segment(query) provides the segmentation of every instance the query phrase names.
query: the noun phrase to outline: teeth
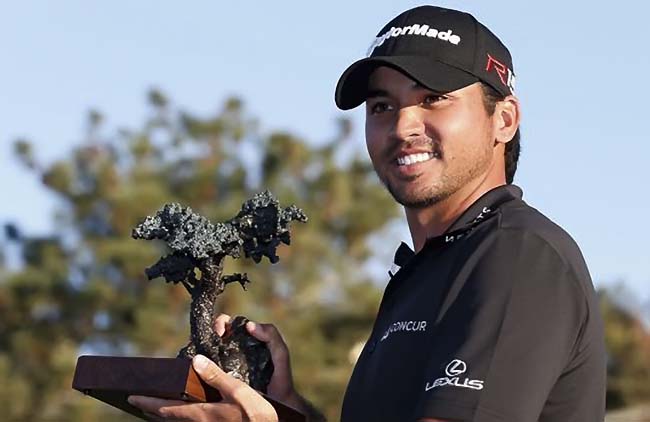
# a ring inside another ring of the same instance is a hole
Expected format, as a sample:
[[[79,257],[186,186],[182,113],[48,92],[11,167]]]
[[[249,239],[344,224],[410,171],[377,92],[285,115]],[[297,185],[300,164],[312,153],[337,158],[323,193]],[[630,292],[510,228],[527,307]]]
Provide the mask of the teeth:
[[[421,162],[427,161],[434,157],[434,153],[418,153],[412,154],[406,156],[398,157],[397,162],[399,166],[405,165],[409,165]]]

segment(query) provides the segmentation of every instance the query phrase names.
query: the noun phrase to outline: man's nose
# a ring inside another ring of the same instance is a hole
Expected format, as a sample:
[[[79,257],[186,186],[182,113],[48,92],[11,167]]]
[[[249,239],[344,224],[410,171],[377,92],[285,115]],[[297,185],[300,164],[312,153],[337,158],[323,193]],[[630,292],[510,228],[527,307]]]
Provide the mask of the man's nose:
[[[414,106],[410,106],[401,108],[396,115],[393,130],[394,137],[401,140],[407,140],[411,138],[423,136],[424,132],[424,123],[422,114],[418,107]]]

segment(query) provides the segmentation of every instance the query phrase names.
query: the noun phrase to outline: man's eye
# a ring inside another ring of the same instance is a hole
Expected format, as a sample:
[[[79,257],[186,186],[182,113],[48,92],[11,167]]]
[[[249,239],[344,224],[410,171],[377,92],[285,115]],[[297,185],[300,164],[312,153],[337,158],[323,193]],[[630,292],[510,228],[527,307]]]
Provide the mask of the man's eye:
[[[433,104],[443,100],[447,98],[443,95],[438,95],[432,94],[426,96],[423,102],[425,104]]]
[[[386,103],[382,102],[378,102],[374,104],[370,107],[371,114],[377,114],[385,112],[390,110],[390,106]]]

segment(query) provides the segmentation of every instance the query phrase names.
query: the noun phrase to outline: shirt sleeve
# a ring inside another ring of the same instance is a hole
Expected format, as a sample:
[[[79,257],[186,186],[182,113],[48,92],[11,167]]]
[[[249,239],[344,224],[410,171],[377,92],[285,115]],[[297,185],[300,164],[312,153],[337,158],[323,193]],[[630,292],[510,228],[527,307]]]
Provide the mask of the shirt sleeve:
[[[454,421],[491,422],[537,422],[550,391],[571,358],[577,345],[588,311],[586,296],[572,269],[551,245],[534,233],[511,229],[497,235],[494,241],[473,252],[462,265],[467,274],[451,286],[434,332],[432,352],[426,368],[424,387],[415,418],[436,418]]]

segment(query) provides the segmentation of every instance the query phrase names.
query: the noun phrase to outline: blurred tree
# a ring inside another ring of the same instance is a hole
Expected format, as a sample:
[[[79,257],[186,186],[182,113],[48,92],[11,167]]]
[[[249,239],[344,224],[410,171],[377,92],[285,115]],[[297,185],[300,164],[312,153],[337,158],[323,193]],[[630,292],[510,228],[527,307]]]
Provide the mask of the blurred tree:
[[[642,403],[650,403],[650,333],[639,317],[621,302],[621,288],[605,290],[599,292],[602,310],[605,323],[606,340],[608,353],[608,372],[607,403],[608,409],[614,409]]]
[[[167,202],[186,204],[216,222],[233,217],[243,201],[262,189],[270,189],[283,204],[295,203],[307,212],[309,224],[293,226],[292,246],[280,248],[281,263],[256,265],[242,260],[227,263],[227,272],[247,271],[253,282],[246,293],[231,285],[218,304],[223,313],[244,314],[257,321],[273,321],[280,327],[291,349],[297,384],[333,420],[338,419],[342,396],[351,368],[349,350],[366,336],[381,295],[361,268],[377,245],[368,245],[368,237],[397,215],[397,207],[376,180],[369,162],[352,154],[342,157],[340,151],[351,130],[349,121],[340,121],[338,137],[318,146],[287,133],[261,134],[239,99],[230,98],[215,116],[205,119],[175,109],[161,91],[151,91],[148,96],[152,116],[139,128],[106,135],[101,112],[93,110],[88,114],[86,140],[60,161],[47,165],[40,163],[27,139],[15,142],[16,157],[62,200],[55,233],[42,237],[24,237],[16,226],[7,226],[7,237],[21,244],[24,267],[18,272],[0,271],[0,375],[0,404],[9,420],[132,420],[128,416],[70,389],[76,357],[82,353],[161,356],[174,356],[187,339],[189,297],[183,287],[167,285],[160,280],[147,282],[143,270],[165,252],[160,246],[130,239],[132,227]]]

